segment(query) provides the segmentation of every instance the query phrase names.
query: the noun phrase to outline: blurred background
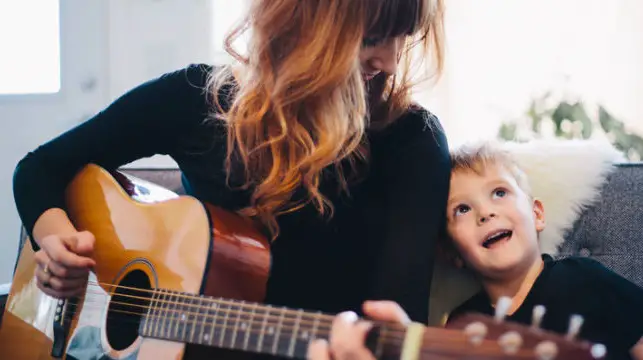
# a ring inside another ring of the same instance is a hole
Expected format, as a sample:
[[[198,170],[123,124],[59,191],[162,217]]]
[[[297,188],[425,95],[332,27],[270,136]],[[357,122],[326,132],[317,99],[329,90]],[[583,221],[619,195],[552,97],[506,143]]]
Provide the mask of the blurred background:
[[[624,153],[629,161],[640,161],[643,152],[643,0],[446,0],[447,61],[445,74],[436,86],[423,88],[413,96],[441,119],[452,147],[470,140],[489,138],[523,141],[533,138],[582,138],[605,137]],[[0,0],[0,119],[2,126],[0,138],[0,284],[11,280],[21,226],[12,197],[12,174],[17,161],[38,144],[87,119],[123,93],[142,82],[193,63],[222,63],[230,60],[221,47],[225,33],[243,12],[248,0]],[[173,160],[163,157],[154,157],[126,165],[130,167],[174,167]]]

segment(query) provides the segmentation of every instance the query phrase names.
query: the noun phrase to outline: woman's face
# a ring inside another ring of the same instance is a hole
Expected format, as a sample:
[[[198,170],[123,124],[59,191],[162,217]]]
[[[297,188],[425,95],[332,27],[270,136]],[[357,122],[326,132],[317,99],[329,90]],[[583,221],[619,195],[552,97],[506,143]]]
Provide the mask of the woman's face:
[[[363,45],[359,55],[363,78],[366,82],[382,72],[391,75],[396,72],[398,64],[398,59],[404,45],[405,36],[401,36],[383,39],[371,38],[364,38]]]

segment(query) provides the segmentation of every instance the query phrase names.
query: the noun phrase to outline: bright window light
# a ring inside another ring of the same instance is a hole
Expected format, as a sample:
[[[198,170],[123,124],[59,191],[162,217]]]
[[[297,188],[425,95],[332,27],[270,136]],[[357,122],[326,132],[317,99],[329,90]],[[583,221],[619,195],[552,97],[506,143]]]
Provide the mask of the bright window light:
[[[0,95],[56,93],[60,90],[60,59],[59,0],[22,0],[18,1],[0,1],[0,47],[2,51],[0,58]]]

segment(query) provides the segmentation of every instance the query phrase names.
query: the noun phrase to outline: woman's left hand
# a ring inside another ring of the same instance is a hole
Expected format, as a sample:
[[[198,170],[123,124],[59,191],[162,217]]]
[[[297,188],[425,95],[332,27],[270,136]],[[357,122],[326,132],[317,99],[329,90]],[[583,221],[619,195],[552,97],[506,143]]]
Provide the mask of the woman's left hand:
[[[373,325],[365,320],[358,320],[357,315],[353,312],[345,312],[337,315],[334,320],[332,326],[329,341],[321,339],[314,340],[310,345],[308,349],[308,359],[313,360],[374,360],[375,358],[371,352],[365,345],[366,335]],[[397,303],[390,301],[368,301],[364,303],[364,313],[369,317],[375,320],[396,322],[407,325],[410,321],[406,313]]]

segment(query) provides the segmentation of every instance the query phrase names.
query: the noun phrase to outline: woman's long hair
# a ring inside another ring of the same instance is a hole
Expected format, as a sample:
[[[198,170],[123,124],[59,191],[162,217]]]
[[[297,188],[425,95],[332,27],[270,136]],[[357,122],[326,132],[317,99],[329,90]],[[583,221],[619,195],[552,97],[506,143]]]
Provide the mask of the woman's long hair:
[[[356,162],[368,160],[368,146],[365,140],[365,130],[383,128],[409,109],[413,60],[425,60],[430,53],[433,58],[434,74],[441,74],[443,59],[443,1],[438,0],[253,0],[245,19],[227,35],[225,48],[239,63],[236,72],[230,66],[214,73],[209,84],[216,106],[214,116],[227,124],[228,136],[226,167],[229,180],[233,170],[241,166],[243,187],[252,190],[251,203],[242,213],[259,220],[275,238],[279,232],[276,217],[280,214],[296,210],[311,202],[321,214],[332,213],[333,206],[318,188],[325,168],[333,166],[340,188],[348,190],[345,162],[354,170]],[[380,74],[366,85],[362,77],[359,60],[359,53],[365,37],[387,38],[408,35],[402,54],[398,73],[391,76]],[[246,57],[234,50],[231,44],[247,30],[251,30]],[[224,86],[231,86],[227,107],[220,104],[221,91]],[[294,194],[299,189],[306,190],[303,199],[296,200]]]

